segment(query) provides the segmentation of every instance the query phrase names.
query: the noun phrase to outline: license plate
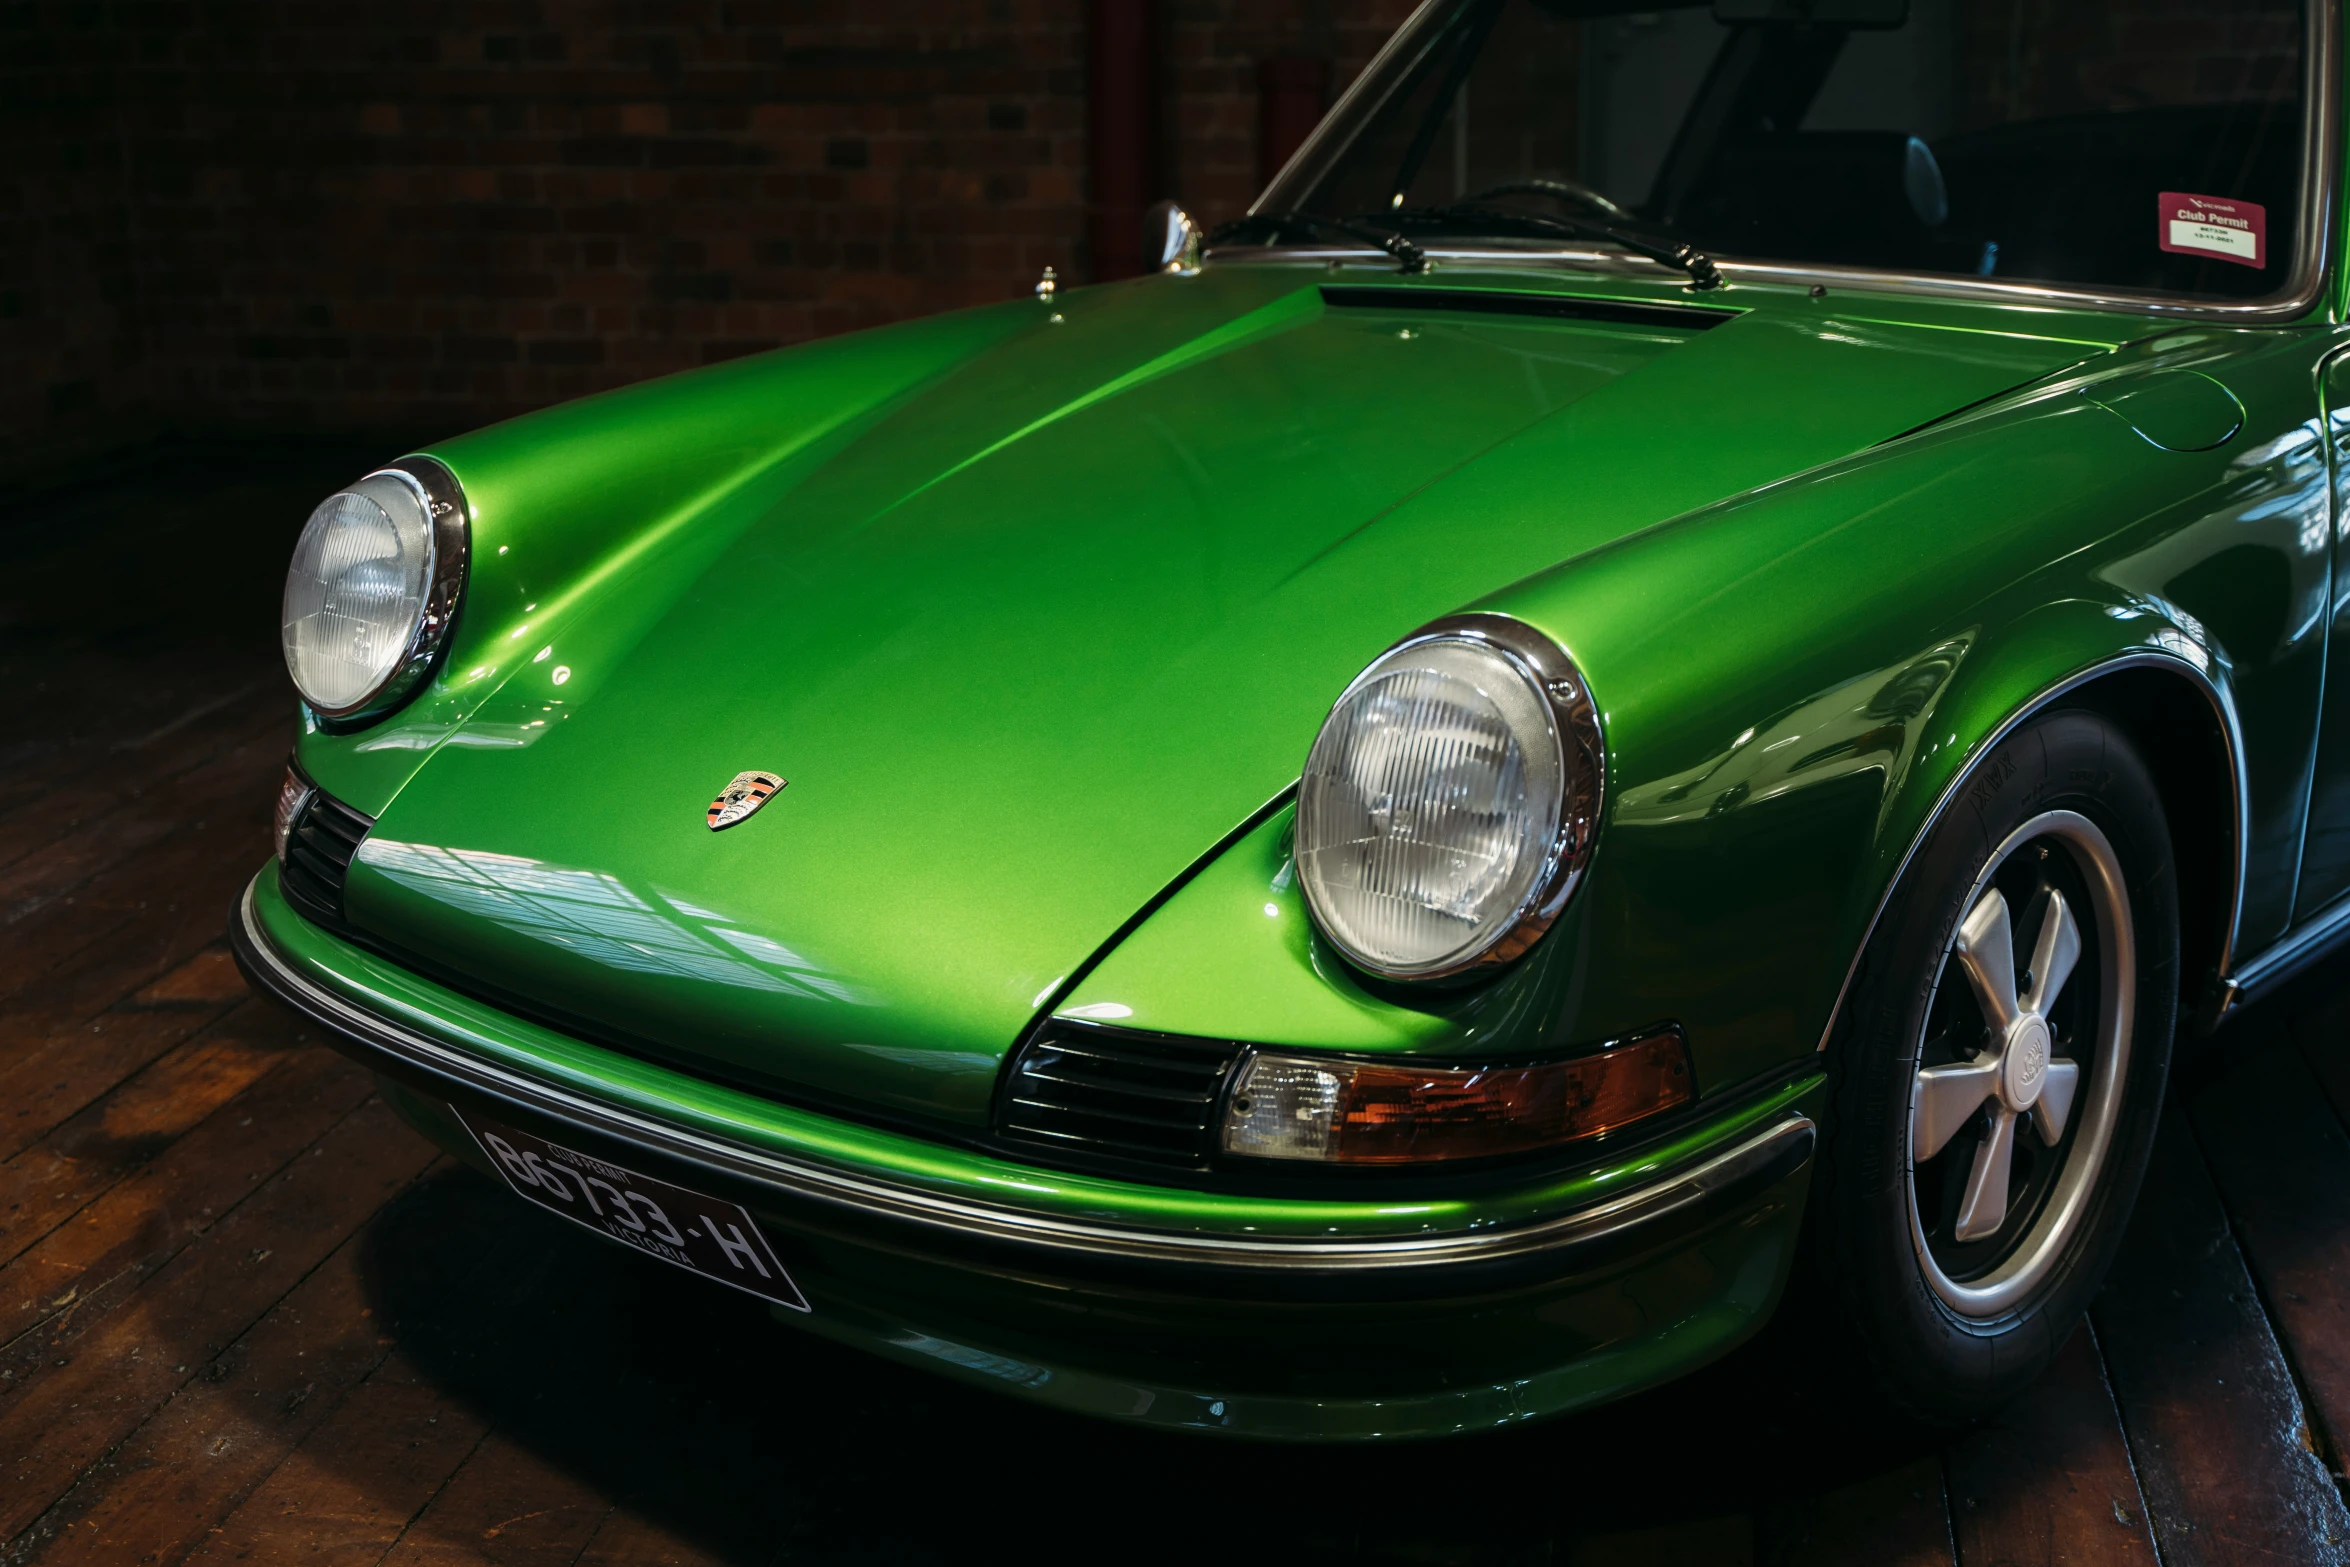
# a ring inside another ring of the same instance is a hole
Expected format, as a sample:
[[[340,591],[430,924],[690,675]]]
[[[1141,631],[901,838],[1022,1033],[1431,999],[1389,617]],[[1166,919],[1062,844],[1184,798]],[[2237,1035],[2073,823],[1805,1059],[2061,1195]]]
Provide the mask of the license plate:
[[[647,1176],[513,1128],[453,1109],[516,1194],[638,1251],[798,1311],[812,1310],[744,1208]]]

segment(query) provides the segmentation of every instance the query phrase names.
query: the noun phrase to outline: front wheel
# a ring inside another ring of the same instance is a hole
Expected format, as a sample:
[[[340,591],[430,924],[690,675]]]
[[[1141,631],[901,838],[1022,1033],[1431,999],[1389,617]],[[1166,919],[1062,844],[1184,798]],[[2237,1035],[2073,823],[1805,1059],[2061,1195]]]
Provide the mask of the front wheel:
[[[2157,789],[2122,731],[2090,711],[2061,711],[2030,722],[1998,747],[1925,838],[1863,959],[1847,1028],[1830,1048],[1831,1113],[1815,1182],[1807,1294],[1838,1354],[1899,1412],[1937,1425],[1977,1417],[2013,1396],[2042,1371],[2102,1280],[2134,1202],[2160,1116],[2177,1002],[2178,920],[2170,838]]]

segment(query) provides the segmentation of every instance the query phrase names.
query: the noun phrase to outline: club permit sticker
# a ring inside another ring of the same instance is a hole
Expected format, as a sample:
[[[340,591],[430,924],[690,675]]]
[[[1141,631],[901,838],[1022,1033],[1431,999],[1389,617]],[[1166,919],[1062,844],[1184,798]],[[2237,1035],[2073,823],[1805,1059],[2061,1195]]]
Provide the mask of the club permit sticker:
[[[2265,267],[2267,252],[2265,207],[2251,202],[2188,193],[2164,191],[2159,194],[2159,244],[2162,251],[2210,257],[2256,268]]]

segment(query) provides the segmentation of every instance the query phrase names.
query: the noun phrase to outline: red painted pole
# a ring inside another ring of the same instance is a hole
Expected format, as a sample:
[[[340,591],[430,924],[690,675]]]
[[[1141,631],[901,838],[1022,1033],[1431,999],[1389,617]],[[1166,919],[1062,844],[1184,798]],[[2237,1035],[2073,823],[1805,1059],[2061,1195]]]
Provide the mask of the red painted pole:
[[[1140,272],[1141,219],[1146,207],[1168,193],[1157,190],[1157,28],[1153,0],[1090,0],[1088,18],[1089,216],[1088,233],[1091,273],[1096,281],[1128,277]]]

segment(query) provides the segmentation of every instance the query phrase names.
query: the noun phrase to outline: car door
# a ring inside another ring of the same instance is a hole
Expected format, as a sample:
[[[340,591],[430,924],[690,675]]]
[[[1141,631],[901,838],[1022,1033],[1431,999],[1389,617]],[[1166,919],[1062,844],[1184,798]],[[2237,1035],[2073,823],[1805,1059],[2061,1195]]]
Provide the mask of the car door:
[[[2330,574],[2325,607],[2327,670],[2294,918],[2297,926],[2324,919],[2350,892],[2350,557],[2350,432],[2350,339],[2325,360],[2317,380],[2331,472]]]
[[[2247,329],[2189,328],[2162,334],[2124,352],[2141,362],[2092,388],[2092,395],[2144,437],[2170,503],[2143,523],[2145,542],[2103,572],[2133,597],[2159,607],[2188,638],[2176,651],[2204,666],[2232,703],[2240,752],[2244,843],[2236,954],[2256,953],[2284,933],[2292,920],[2324,680],[2331,562],[2329,463],[2311,403],[2319,366],[2336,339],[2327,328],[2291,326]],[[2205,911],[2181,910],[2190,923]]]

